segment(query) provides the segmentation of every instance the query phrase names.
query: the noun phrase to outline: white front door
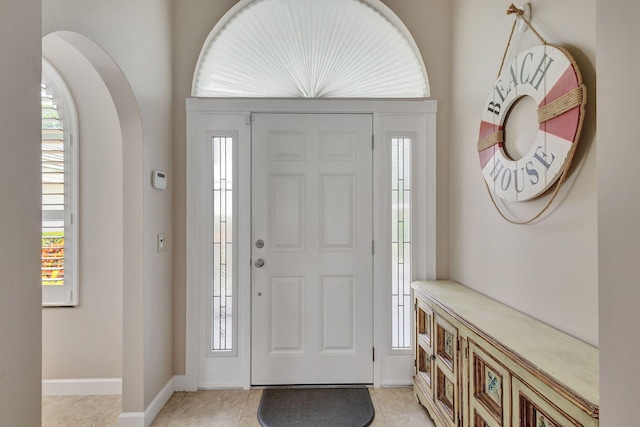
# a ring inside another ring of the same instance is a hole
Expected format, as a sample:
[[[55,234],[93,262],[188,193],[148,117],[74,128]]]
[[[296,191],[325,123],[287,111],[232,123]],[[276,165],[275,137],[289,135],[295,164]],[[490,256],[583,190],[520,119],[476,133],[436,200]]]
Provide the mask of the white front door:
[[[253,385],[296,384],[349,384],[373,382],[373,272],[372,239],[373,232],[372,165],[372,114],[254,114],[252,129],[252,344],[251,381]]]

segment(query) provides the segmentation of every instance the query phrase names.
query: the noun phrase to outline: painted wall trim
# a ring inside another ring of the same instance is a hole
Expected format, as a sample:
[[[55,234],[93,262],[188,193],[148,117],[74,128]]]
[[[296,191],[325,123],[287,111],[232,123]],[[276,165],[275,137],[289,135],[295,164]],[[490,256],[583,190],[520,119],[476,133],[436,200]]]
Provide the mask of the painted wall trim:
[[[48,379],[42,380],[42,396],[61,396],[84,395],[118,395],[122,394],[122,378],[84,378],[82,379]]]
[[[145,427],[145,412],[128,412],[126,413],[122,413],[119,417],[119,427]]]
[[[186,388],[186,375],[176,375],[173,377],[174,383],[174,391],[187,391]]]
[[[176,377],[172,377],[165,385],[146,408],[144,412],[124,412],[119,415],[119,427],[149,427],[172,395],[176,391]],[[179,383],[182,380],[178,379]]]

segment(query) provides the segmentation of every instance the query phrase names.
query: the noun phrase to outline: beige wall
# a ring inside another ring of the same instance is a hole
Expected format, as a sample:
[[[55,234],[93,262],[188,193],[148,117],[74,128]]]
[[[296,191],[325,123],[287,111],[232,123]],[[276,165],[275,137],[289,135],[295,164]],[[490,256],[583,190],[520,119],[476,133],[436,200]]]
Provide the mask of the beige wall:
[[[122,378],[122,280],[123,268],[122,203],[122,137],[117,113],[110,94],[104,82],[88,60],[69,44],[57,37],[50,35],[43,39],[43,55],[60,74],[68,86],[77,108],[79,129],[79,220],[79,257],[80,261],[79,276],[80,297],[78,307],[43,307],[42,357],[43,379],[102,378]]]
[[[438,101],[437,123],[436,169],[437,182],[436,197],[437,210],[436,253],[436,271],[433,276],[438,279],[450,279],[450,238],[449,234],[450,208],[450,121],[452,77],[451,71],[453,42],[452,36],[453,2],[440,0],[382,0],[403,22],[407,26],[420,50],[429,76],[431,91],[431,98]]]
[[[141,232],[144,244],[140,258],[124,260],[123,340],[123,410],[129,412],[142,412],[173,375],[172,245],[172,196],[174,184],[171,155],[173,142],[171,91],[172,70],[171,59],[171,9],[169,0],[118,0],[109,2],[70,0],[43,0],[43,35],[58,30],[67,30],[81,34],[96,42],[118,65],[131,86],[139,109],[143,132],[141,165],[129,163],[138,159],[127,155],[127,141],[123,149],[124,155],[125,219],[130,211],[135,218],[136,213],[143,212],[142,223],[133,227],[134,233]],[[151,189],[151,172],[157,168],[168,173],[169,180],[168,189],[163,191]],[[156,253],[156,235],[159,231],[167,233],[170,246],[168,252]],[[121,125],[124,129],[137,119],[131,110],[129,115],[119,116]],[[130,199],[129,192],[137,191],[140,183],[142,193],[138,200]],[[132,238],[125,220],[124,228],[124,240]],[[126,185],[133,170],[137,175],[130,180],[135,186]],[[129,274],[128,262],[136,264],[130,268],[136,275]],[[135,265],[143,267],[142,274],[138,275]],[[141,173],[135,172],[139,166]],[[115,100],[117,110],[119,101]]]
[[[455,2],[453,39],[453,82],[451,126],[451,214],[452,278],[591,344],[598,345],[598,265],[595,108],[595,69],[596,47],[595,2],[580,0],[536,0],[531,2],[534,25],[547,40],[567,47],[576,59],[588,91],[586,119],[571,173],[554,204],[542,220],[530,225],[512,225],[504,221],[495,210],[487,193],[481,173],[476,148],[481,112],[497,73],[513,20],[504,14],[511,2],[506,0],[477,1],[473,0],[459,0]],[[506,211],[514,217],[523,219],[531,217],[550,199],[548,194],[533,201],[507,204]],[[519,51],[539,43],[530,30],[514,40],[514,50]],[[512,119],[524,122],[516,110]],[[529,120],[536,123],[533,108]]]
[[[637,401],[639,394],[640,369],[636,357],[640,352],[638,336],[640,289],[639,285],[640,265],[638,258],[640,251],[640,208],[638,182],[640,174],[637,164],[640,155],[638,109],[640,94],[637,69],[640,65],[638,20],[640,5],[636,0],[597,0],[598,138],[598,234],[600,305],[600,355],[601,427],[633,426],[638,424]]]
[[[440,101],[440,118],[451,106],[451,126],[439,123],[439,161],[448,159],[447,146],[451,144],[451,254],[453,278],[500,299],[585,340],[601,344],[601,426],[635,426],[634,407],[640,373],[633,357],[639,351],[635,330],[640,322],[637,255],[640,251],[637,221],[640,215],[636,194],[637,119],[636,51],[640,41],[635,20],[640,8],[634,0],[597,1],[597,55],[599,95],[595,99],[596,9],[593,1],[533,1],[534,21],[548,39],[566,44],[576,57],[590,89],[588,117],[574,172],[550,216],[536,225],[515,228],[502,222],[492,208],[484,190],[474,149],[481,107],[493,80],[511,22],[503,13],[510,1],[455,1],[453,47],[434,52],[443,62],[436,66],[424,43],[447,43],[449,33],[435,34],[448,26],[417,0],[411,10],[402,7],[409,1],[388,2],[408,25],[425,56],[434,96]],[[147,390],[129,403],[130,411],[143,409],[157,387],[171,375],[171,303],[169,255],[154,256],[151,235],[170,226],[170,192],[156,194],[147,187],[151,165],[171,171],[170,154],[175,154],[175,176],[169,186],[175,189],[175,236],[184,235],[184,98],[188,97],[193,69],[201,45],[210,29],[234,1],[174,1],[174,59],[175,150],[171,153],[171,117],[166,102],[170,77],[167,3],[145,1],[108,3],[95,1],[45,0],[44,34],[64,27],[91,36],[111,54],[130,80],[140,104],[145,125],[145,296],[147,304],[159,303],[147,313],[135,312],[150,337],[131,352],[140,371],[149,353],[159,354],[145,371]],[[11,59],[0,68],[0,84],[5,102],[0,107],[1,148],[0,165],[0,213],[4,243],[12,251],[3,251],[0,313],[0,412],[7,425],[38,425],[40,421],[40,393],[41,319],[39,273],[39,154],[40,2],[35,0],[5,1],[0,19],[0,54]],[[184,368],[184,239],[175,238],[172,247],[175,251],[176,374]],[[541,201],[518,206],[514,213],[524,216],[540,207]],[[452,97],[448,97],[449,65],[448,51],[453,52]],[[597,101],[600,144],[596,147],[594,122]],[[442,7],[444,16],[449,16],[449,0],[432,4]],[[534,41],[527,33],[517,46],[523,47]]]
[[[40,200],[41,179],[40,174],[40,101],[39,94],[41,54],[40,39],[40,0],[11,0],[2,2],[2,12],[0,16],[0,54],[3,59],[0,69],[0,91],[3,101],[0,105],[0,208],[2,246],[0,261],[0,361],[0,412],[3,425],[18,426],[40,426],[41,412],[41,335],[40,234],[41,221]]]
[[[174,78],[173,82],[174,138],[173,159],[175,192],[173,206],[174,248],[173,302],[174,320],[174,369],[176,374],[185,374],[186,322],[186,120],[185,99],[191,96],[191,87],[194,70],[204,41],[219,19],[235,4],[237,0],[221,0],[213,2],[204,0],[194,0],[190,1],[173,1],[173,54]]]
[[[234,0],[222,0],[213,2],[205,0],[174,1],[174,140],[174,164],[176,179],[176,190],[174,204],[175,261],[174,266],[175,351],[174,362],[176,373],[184,373],[186,272],[185,248],[186,224],[186,156],[185,99],[191,96],[191,86],[196,63],[205,40],[217,22],[238,1]],[[449,242],[448,229],[449,207],[448,189],[449,185],[449,152],[448,148],[449,130],[449,109],[451,50],[450,28],[452,9],[452,2],[439,0],[383,0],[384,4],[397,14],[412,34],[424,58],[430,81],[432,99],[438,100],[438,177],[439,183],[438,196],[437,276],[448,279],[449,271]]]

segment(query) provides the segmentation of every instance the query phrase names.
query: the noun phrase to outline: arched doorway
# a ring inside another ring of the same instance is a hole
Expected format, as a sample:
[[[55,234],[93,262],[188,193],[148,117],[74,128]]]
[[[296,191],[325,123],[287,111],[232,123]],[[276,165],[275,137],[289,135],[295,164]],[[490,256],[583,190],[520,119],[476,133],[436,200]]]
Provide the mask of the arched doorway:
[[[109,55],[95,42],[80,34],[69,31],[57,31],[46,35],[43,39],[43,54],[57,57],[63,61],[73,57],[84,62],[83,66],[94,75],[100,85],[104,85],[105,94],[104,102],[112,109],[113,117],[109,118],[111,124],[108,131],[115,139],[120,158],[113,160],[119,164],[120,178],[118,188],[113,188],[121,202],[119,216],[122,237],[117,256],[122,260],[119,276],[114,278],[121,295],[119,318],[114,322],[121,326],[121,367],[122,385],[116,385],[122,389],[123,401],[123,412],[127,412],[131,400],[135,400],[139,389],[143,383],[142,373],[138,364],[141,352],[139,346],[143,345],[142,322],[136,321],[142,313],[143,269],[143,214],[140,204],[143,198],[143,150],[142,125],[137,102],[128,81],[119,67]],[[80,121],[82,121],[82,111],[79,111]]]

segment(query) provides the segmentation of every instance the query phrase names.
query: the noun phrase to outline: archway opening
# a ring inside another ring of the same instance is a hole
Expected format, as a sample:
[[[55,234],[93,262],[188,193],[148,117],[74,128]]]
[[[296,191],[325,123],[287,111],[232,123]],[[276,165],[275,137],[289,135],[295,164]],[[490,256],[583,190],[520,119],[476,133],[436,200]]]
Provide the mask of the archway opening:
[[[143,384],[142,373],[138,368],[143,344],[142,323],[137,320],[142,317],[143,268],[143,213],[140,205],[143,199],[143,145],[141,117],[136,100],[130,85],[122,71],[112,58],[95,42],[80,34],[68,31],[57,31],[43,37],[43,56],[61,71],[65,70],[68,85],[77,103],[81,97],[91,111],[77,106],[81,133],[88,137],[93,133],[105,132],[111,146],[106,153],[103,146],[89,149],[89,141],[79,151],[88,150],[84,154],[99,157],[92,159],[95,166],[110,160],[110,173],[115,180],[108,188],[116,205],[117,234],[121,237],[114,248],[119,267],[111,279],[117,284],[117,301],[111,319],[117,326],[119,333],[116,339],[120,341],[117,352],[107,364],[111,364],[110,372],[120,372],[121,379],[91,394],[122,394],[123,412],[135,407]],[[95,270],[93,265],[87,275],[85,280],[91,280],[91,276],[105,274]],[[83,121],[92,115],[89,121],[96,126],[92,129],[83,129]],[[100,92],[91,99],[88,95],[97,87]],[[104,331],[93,330],[95,337],[102,337]],[[86,230],[85,240],[92,238],[91,230]],[[80,305],[82,301],[83,284],[80,284]],[[81,163],[80,169],[92,168]],[[100,204],[106,199],[99,196]],[[103,122],[98,119],[104,113]],[[94,175],[92,179],[100,179]],[[119,360],[114,362],[116,356]]]

